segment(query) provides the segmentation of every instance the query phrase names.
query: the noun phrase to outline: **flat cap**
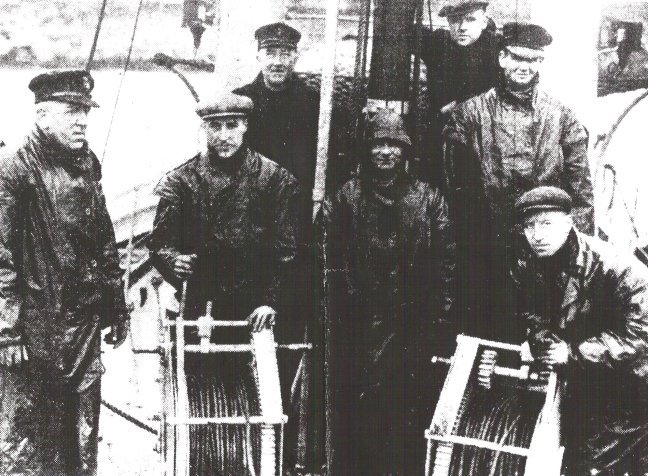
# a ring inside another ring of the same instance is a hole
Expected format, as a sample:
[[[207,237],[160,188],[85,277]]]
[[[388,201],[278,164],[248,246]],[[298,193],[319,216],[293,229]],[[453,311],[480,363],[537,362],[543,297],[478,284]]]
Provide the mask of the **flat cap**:
[[[517,48],[522,48],[542,52],[544,48],[552,43],[553,39],[551,35],[542,27],[538,25],[525,23],[517,23],[513,22],[504,24],[502,31],[502,45],[508,49]]]
[[[260,49],[266,47],[277,46],[281,46],[295,49],[301,37],[301,33],[299,31],[283,22],[277,22],[262,26],[255,31],[255,38],[258,42],[258,48]]]
[[[412,145],[411,140],[405,129],[403,121],[400,115],[388,109],[380,109],[369,123],[368,137],[370,141],[383,140],[392,140],[408,146]]]
[[[519,221],[533,212],[553,210],[561,211],[565,213],[570,213],[572,206],[572,200],[568,193],[559,188],[551,186],[539,186],[525,193],[519,197],[515,204],[515,210]]]
[[[90,73],[84,70],[67,70],[65,71],[55,71],[43,73],[38,75],[31,80],[28,86],[35,96],[35,103],[39,103],[45,101],[56,101],[82,105],[92,107],[100,107],[92,98],[91,93],[94,87],[94,81]]]
[[[221,117],[240,116],[247,116],[253,107],[253,101],[249,97],[228,92],[225,92],[200,102],[196,109],[196,113],[205,121]]]
[[[468,0],[450,0],[442,7],[438,14],[441,17],[455,16],[462,15],[480,8],[486,8],[489,3],[488,1]]]

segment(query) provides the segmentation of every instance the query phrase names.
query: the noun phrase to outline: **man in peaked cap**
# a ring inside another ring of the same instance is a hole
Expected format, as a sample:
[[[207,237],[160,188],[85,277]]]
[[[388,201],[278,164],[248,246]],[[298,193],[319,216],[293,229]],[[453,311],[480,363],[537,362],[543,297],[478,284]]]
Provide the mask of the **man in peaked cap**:
[[[254,102],[254,107],[249,117],[248,139],[251,147],[290,171],[297,179],[305,194],[311,194],[314,182],[316,157],[319,104],[319,94],[304,84],[296,75],[294,71],[298,56],[297,46],[301,36],[300,32],[282,22],[262,26],[254,33],[258,44],[257,59],[262,70],[254,81],[235,90],[235,93],[250,97]]]
[[[292,303],[291,308],[297,314],[293,322],[305,322],[318,317],[319,307],[317,294],[321,288],[317,274],[318,267],[314,257],[318,254],[314,247],[316,239],[312,224],[313,203],[312,199],[315,182],[320,94],[316,89],[312,88],[295,73],[295,66],[298,59],[298,44],[301,38],[300,32],[283,22],[261,26],[255,33],[258,48],[257,59],[261,70],[255,80],[233,91],[237,94],[248,96],[254,101],[254,107],[249,116],[247,138],[252,148],[272,160],[295,176],[300,186],[299,207],[301,224],[298,231],[297,289],[293,295],[287,297]],[[335,124],[342,122],[344,114],[336,108],[333,113],[329,156],[335,156],[340,141],[336,140],[339,132]],[[328,169],[327,183],[342,182],[336,177],[345,174],[345,167],[339,166]],[[295,326],[293,339],[303,339],[303,326]],[[310,464],[313,473],[319,471],[320,462]],[[321,389],[311,389],[310,394],[316,395]],[[317,328],[317,322],[312,322],[309,329]],[[311,355],[320,355],[315,351]],[[314,385],[317,379],[312,379]]]
[[[429,106],[426,131],[423,137],[422,153],[426,155],[422,164],[422,177],[437,186],[442,184],[442,129],[452,109],[459,103],[471,97],[484,92],[496,85],[499,72],[499,68],[497,56],[499,51],[499,39],[494,22],[486,15],[488,1],[460,0],[453,0],[446,3],[439,12],[439,16],[447,18],[449,29],[439,28],[434,31],[424,28],[420,55],[427,67],[427,82]]]
[[[571,110],[538,88],[540,66],[552,37],[539,25],[510,23],[503,26],[503,40],[499,58],[501,80],[497,87],[457,105],[443,133],[446,145],[445,167],[449,207],[457,229],[457,250],[460,277],[458,302],[464,307],[459,311],[465,320],[465,332],[501,340],[516,340],[519,331],[511,321],[514,307],[508,270],[519,235],[514,232],[514,202],[525,192],[539,185],[558,185],[570,195],[574,203],[573,214],[575,226],[586,234],[593,234],[593,194],[587,155],[588,135]]]
[[[438,189],[412,178],[406,171],[405,163],[410,153],[411,143],[400,116],[390,111],[380,110],[369,124],[367,155],[361,162],[360,176],[347,182],[325,205],[329,258],[331,299],[330,378],[333,455],[330,475],[415,475],[423,472],[425,456],[424,428],[434,407],[435,387],[439,383],[428,363],[432,355],[443,354],[444,335],[452,342],[447,328],[454,287],[454,244],[445,202]]]
[[[518,317],[525,325],[531,351],[536,359],[554,368],[565,381],[565,392],[562,404],[562,437],[566,450],[562,474],[577,475],[647,475],[648,466],[648,269],[631,254],[623,252],[596,238],[584,235],[574,228],[571,215],[573,198],[560,188],[543,186],[532,189],[521,196],[515,204],[517,221],[524,231],[523,245],[518,251],[513,273],[519,298]]]
[[[108,214],[101,186],[101,167],[85,138],[90,108],[98,106],[90,96],[94,85],[91,75],[84,71],[57,71],[38,75],[29,84],[36,101],[36,119],[33,131],[18,150],[3,155],[0,164],[0,335],[17,340],[15,346],[3,349],[0,362],[26,370],[27,380],[25,391],[30,411],[18,411],[12,437],[19,442],[27,437],[36,451],[37,473],[52,475],[97,475],[97,454],[100,401],[100,380],[103,369],[100,357],[100,340],[102,328],[112,327],[106,340],[118,347],[127,337],[129,317],[125,303],[122,276],[112,223]]]

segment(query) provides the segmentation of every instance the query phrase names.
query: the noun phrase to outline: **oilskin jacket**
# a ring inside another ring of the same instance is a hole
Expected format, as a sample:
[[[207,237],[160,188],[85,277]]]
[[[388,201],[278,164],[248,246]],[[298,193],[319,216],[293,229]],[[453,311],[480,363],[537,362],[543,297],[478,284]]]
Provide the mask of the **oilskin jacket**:
[[[66,153],[46,139],[43,133],[36,130],[16,152],[3,155],[0,164],[0,319],[21,333],[31,357],[47,363],[52,373],[79,391],[88,387],[101,375],[100,350],[100,333],[102,328],[128,318],[123,292],[122,276],[112,223],[108,214],[100,182],[101,176],[100,165],[95,155],[86,148],[75,154]]]
[[[368,180],[354,179],[347,182],[325,205],[329,277],[332,293],[330,346],[334,419],[339,424],[333,431],[337,455],[333,474],[414,474],[412,467],[420,469],[423,463],[420,457],[424,449],[416,444],[423,429],[419,425],[431,410],[422,410],[432,402],[429,359],[437,350],[438,325],[443,325],[452,302],[454,269],[454,244],[444,199],[435,188],[404,175],[386,189],[379,189]]]
[[[234,157],[227,160],[241,165],[226,169],[207,153],[200,154],[166,175],[155,190],[160,199],[148,244],[155,265],[167,281],[179,287],[179,283],[173,272],[174,260],[181,254],[197,254],[194,271],[188,282],[187,303],[187,317],[194,317],[204,314],[206,301],[212,301],[219,315],[225,319],[245,319],[255,308],[266,304],[277,310],[282,279],[293,269],[296,251],[297,206],[296,201],[299,188],[293,176],[274,162],[243,146]]]
[[[567,398],[564,403],[563,422],[569,468],[565,474],[645,474],[648,470],[648,269],[632,255],[625,255],[605,242],[573,231],[563,249],[553,257],[554,263],[534,258],[523,249],[512,272],[520,293],[519,314],[526,324],[532,349],[536,348],[539,340],[551,332],[569,344],[570,358],[564,374]]]
[[[522,101],[502,88],[494,88],[459,105],[452,114],[444,133],[448,148],[446,169],[451,209],[460,203],[467,208],[461,212],[483,214],[494,226],[493,233],[501,239],[505,230],[511,230],[513,222],[512,212],[515,201],[524,192],[541,185],[551,185],[561,188],[570,194],[574,202],[573,216],[577,228],[587,234],[593,234],[593,192],[587,156],[588,134],[570,110],[542,91],[536,89],[528,102]]]

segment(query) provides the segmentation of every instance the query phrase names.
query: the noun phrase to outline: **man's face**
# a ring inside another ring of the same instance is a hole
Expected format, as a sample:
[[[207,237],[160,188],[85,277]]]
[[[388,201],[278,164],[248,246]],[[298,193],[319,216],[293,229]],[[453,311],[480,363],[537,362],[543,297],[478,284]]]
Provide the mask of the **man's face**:
[[[506,79],[509,83],[516,84],[522,86],[530,84],[538,74],[543,60],[543,56],[522,56],[506,49],[500,51],[499,62],[504,72]]]
[[[371,148],[371,162],[375,170],[386,172],[394,171],[403,162],[403,148],[399,143],[388,139],[383,140],[377,140],[372,143]]]
[[[261,69],[265,84],[271,89],[282,89],[293,74],[298,55],[295,49],[281,46],[271,46],[260,49],[257,56]]]
[[[86,131],[88,124],[89,106],[53,101],[48,101],[39,104],[39,124],[44,132],[61,146],[66,149],[71,150],[79,150],[85,145],[86,139]]]
[[[451,39],[457,44],[461,46],[467,46],[471,45],[477,41],[488,24],[488,19],[483,8],[479,7],[474,10],[460,15],[453,15],[448,17],[448,21],[450,29]]]
[[[525,218],[523,223],[524,233],[532,251],[539,257],[549,257],[554,255],[565,243],[572,228],[572,223],[571,216],[561,211],[550,210],[552,211],[541,211],[531,214]]]
[[[231,116],[213,119],[207,123],[206,122],[204,127],[207,133],[207,140],[209,148],[221,158],[227,159],[233,156],[242,146],[247,128],[247,119],[243,117]]]

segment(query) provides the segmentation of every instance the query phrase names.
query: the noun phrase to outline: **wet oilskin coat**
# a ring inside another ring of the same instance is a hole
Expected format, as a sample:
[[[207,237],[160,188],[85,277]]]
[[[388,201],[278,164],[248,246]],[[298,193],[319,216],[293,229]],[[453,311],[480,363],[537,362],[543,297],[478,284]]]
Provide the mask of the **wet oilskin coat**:
[[[179,287],[179,283],[173,272],[173,264],[176,257],[182,254],[197,254],[194,272],[188,281],[187,306],[187,317],[192,318],[204,314],[206,301],[211,300],[222,319],[244,319],[257,307],[265,305],[278,309],[281,282],[293,269],[296,250],[297,202],[299,188],[293,176],[270,160],[244,146],[231,160],[241,160],[241,166],[233,173],[223,170],[214,159],[205,154],[199,154],[167,175],[155,189],[160,198],[156,216],[148,244],[155,265],[167,281]]]
[[[594,467],[604,475],[643,474],[648,473],[648,269],[632,255],[626,255],[602,241],[573,231],[564,252],[559,252],[560,261],[554,278],[546,279],[547,272],[539,273],[538,260],[531,258],[529,252],[522,254],[513,270],[520,297],[520,319],[524,320],[529,330],[529,340],[533,350],[536,341],[544,332],[551,331],[569,344],[571,356],[563,375],[566,382],[566,398],[563,404],[563,436],[566,440],[566,460],[569,465],[565,475],[588,475]],[[549,289],[540,300],[538,292]],[[587,350],[578,349],[581,344],[586,344]],[[555,305],[546,305],[553,300]]]
[[[124,300],[122,278],[112,224],[108,215],[100,182],[100,166],[94,154],[86,149],[73,155],[64,152],[49,142],[40,131],[35,131],[16,152],[6,154],[0,162],[0,317],[20,332],[29,354],[26,383],[19,389],[27,405],[16,411],[16,433],[28,438],[37,448],[36,457],[46,474],[96,474],[100,393],[100,378],[103,368],[100,359],[100,333],[102,328],[128,318]]]
[[[17,152],[3,157],[0,167],[0,315],[23,330],[30,356],[52,364],[52,371],[80,390],[100,376],[99,347],[100,329],[127,317],[115,237],[100,183],[100,166],[92,151],[86,151],[75,158],[67,156],[48,143],[41,133],[33,134]]]
[[[405,177],[388,192],[390,199],[372,191],[372,185],[359,179],[350,180],[326,204],[327,250],[331,299],[331,323],[330,352],[332,404],[334,424],[332,436],[334,451],[332,474],[395,475],[418,474],[423,471],[425,445],[423,431],[432,415],[434,378],[429,358],[439,351],[437,344],[438,330],[451,304],[454,270],[454,244],[445,203],[438,191],[421,182]]]
[[[515,341],[519,336],[510,319],[514,293],[508,276],[518,237],[515,226],[514,203],[524,192],[541,185],[551,185],[563,189],[572,197],[574,221],[578,229],[588,234],[593,234],[593,192],[587,156],[588,134],[570,110],[543,92],[536,90],[527,103],[499,88],[494,88],[459,105],[453,112],[444,132],[446,147],[445,167],[448,204],[457,232],[458,275],[461,280],[458,291],[464,332],[498,340]]]

